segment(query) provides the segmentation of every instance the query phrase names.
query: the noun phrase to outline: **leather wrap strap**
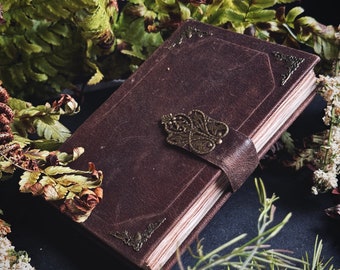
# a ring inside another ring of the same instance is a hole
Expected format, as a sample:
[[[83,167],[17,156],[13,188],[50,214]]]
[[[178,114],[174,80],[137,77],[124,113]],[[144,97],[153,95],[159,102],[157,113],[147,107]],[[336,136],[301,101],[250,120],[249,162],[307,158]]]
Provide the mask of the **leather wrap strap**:
[[[251,175],[258,165],[259,160],[257,152],[253,143],[250,138],[239,132],[231,128],[230,128],[229,132],[224,139],[222,144],[217,146],[213,151],[205,155],[198,155],[202,158],[218,167],[225,173],[227,177],[230,182],[231,186],[233,192],[240,188],[247,178]]]

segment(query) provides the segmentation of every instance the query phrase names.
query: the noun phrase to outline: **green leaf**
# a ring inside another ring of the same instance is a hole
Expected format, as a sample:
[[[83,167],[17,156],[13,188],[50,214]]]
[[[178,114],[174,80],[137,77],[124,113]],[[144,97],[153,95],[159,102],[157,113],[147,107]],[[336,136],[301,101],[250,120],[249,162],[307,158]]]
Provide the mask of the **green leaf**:
[[[53,25],[51,25],[50,30],[59,35],[63,37],[64,38],[70,38],[72,34],[72,30],[70,29],[69,25],[68,25],[64,22],[60,22]]]
[[[276,5],[276,0],[254,0],[252,1],[251,2],[250,8],[249,10],[251,11],[261,9],[263,9],[274,6],[275,3]]]
[[[44,82],[48,80],[48,76],[46,74],[37,72],[32,70],[31,66],[27,63],[25,65],[25,72],[27,76],[28,77],[37,82]]]
[[[95,72],[92,76],[88,81],[87,84],[89,85],[93,85],[99,83],[104,77],[104,76],[101,72],[98,66],[94,63],[90,61],[88,61],[86,62],[89,67],[95,70]]]
[[[59,122],[58,121],[54,121],[53,125],[50,118],[45,118],[43,119],[36,119],[35,123],[37,130],[37,134],[42,137],[49,140],[51,139],[55,140],[59,142],[64,142],[71,134],[68,128],[67,128]]]
[[[300,0],[277,0],[276,2],[279,4],[286,4],[296,2]]]
[[[40,71],[48,76],[52,77],[58,74],[58,69],[53,66],[52,65],[52,64],[48,62],[46,58],[39,57],[39,58],[32,59],[33,65],[36,68]]]
[[[304,11],[304,9],[300,7],[295,7],[293,8],[287,13],[286,18],[286,22],[289,23],[294,23],[294,22],[298,16],[302,14]]]
[[[14,129],[13,127],[12,130],[13,132],[13,128],[15,133],[14,134],[13,142],[14,142],[19,144],[21,148],[23,148],[31,144],[32,141],[28,138],[25,136],[20,136],[19,133],[25,133],[25,135],[28,135],[24,132],[15,130],[18,128],[16,126]]]
[[[37,171],[37,172],[26,171],[21,175],[20,179],[22,179],[19,181],[20,189],[21,192],[30,192],[30,190],[26,188],[29,187],[37,182],[41,174],[41,173]]]
[[[68,175],[63,175],[57,178],[56,177],[56,182],[61,185],[68,187],[69,191],[70,190],[74,192],[79,192],[84,188],[94,188],[98,186],[99,185],[93,185],[92,183],[96,181],[88,181],[92,179],[88,177],[83,175],[75,174],[66,174]],[[72,185],[73,187],[70,189],[69,189]],[[74,188],[75,186],[75,190]]]
[[[56,175],[71,174],[84,173],[84,172],[79,170],[73,169],[69,167],[61,166],[49,166],[43,171],[48,175]]]
[[[44,27],[45,28],[40,27],[37,33],[39,37],[47,43],[54,46],[60,46],[62,43],[62,41],[59,35],[58,35],[53,32],[49,30],[51,29]]]
[[[246,20],[250,21],[251,22],[267,22],[271,21],[275,19],[275,11],[273,10],[256,10],[258,11],[249,12],[247,15]]]
[[[6,160],[0,160],[0,171],[1,173],[0,178],[1,180],[3,176],[2,173],[2,172],[10,174],[13,174],[15,170],[15,166],[14,166],[13,162]]]
[[[27,83],[27,79],[25,74],[23,64],[21,63],[19,63],[16,65],[11,66],[8,70],[11,76],[13,82],[20,87],[23,84]]]
[[[69,17],[71,13],[71,12],[66,9],[65,9],[64,5],[59,2],[61,1],[50,1],[46,6],[46,7],[50,13],[55,15],[57,18],[61,18],[65,19]]]
[[[41,53],[49,53],[52,51],[52,47],[46,42],[42,39],[41,39],[39,35],[37,35],[36,30],[31,29],[25,33],[25,38],[31,42],[32,44],[36,44],[36,45],[40,46],[41,50]]]
[[[39,139],[37,140],[32,140],[30,143],[30,145],[31,147],[43,150],[53,151],[57,150],[61,146],[63,142],[58,141],[54,140],[49,140],[45,139],[39,140]]]
[[[230,18],[226,13],[225,9],[221,8],[220,8],[213,12],[207,17],[206,22],[206,23],[218,26],[227,23],[228,19],[230,19]]]
[[[224,6],[228,9],[234,10],[235,12],[246,15],[246,14],[249,10],[250,6],[250,2],[247,0],[240,0],[242,1],[236,0],[229,0],[228,2],[227,0]]]
[[[187,20],[191,18],[191,12],[189,8],[185,5],[183,3],[179,2],[179,7],[182,21],[183,20]]]
[[[11,108],[12,110],[16,110],[18,111],[26,109],[32,106],[31,103],[28,102],[20,99],[14,98],[10,98],[8,102],[8,104]]]
[[[291,135],[292,134],[287,131],[285,131],[281,136],[280,138],[286,149],[288,153],[293,154],[295,153],[295,146],[294,141]]]
[[[18,55],[18,51],[16,47],[17,46],[13,46],[13,41],[10,37],[2,36],[0,34],[0,40],[1,50],[6,54],[9,59],[9,60],[16,59],[16,58]],[[1,65],[4,65],[5,63],[6,62],[2,62]]]
[[[54,55],[52,55],[48,58],[47,59],[48,62],[56,68],[57,67],[67,67],[68,63],[69,63],[68,61],[69,59],[62,58],[62,55],[52,54]]]
[[[20,23],[23,27],[27,29],[31,29],[33,27],[33,23],[31,19],[26,13],[22,12],[23,13],[17,12],[13,12],[12,11],[11,16],[12,14],[11,19],[16,21],[16,23]]]
[[[17,48],[22,49],[23,52],[29,55],[34,53],[38,53],[42,51],[42,49],[39,45],[30,43],[26,40],[25,36],[21,36],[17,35],[13,40],[13,41]]]
[[[240,22],[244,22],[245,18],[245,14],[242,14],[230,9],[228,9],[227,11],[226,9],[224,16],[225,14],[225,19],[226,21],[230,21],[234,23]]]
[[[60,164],[65,165],[71,162],[72,162],[77,159],[84,153],[85,149],[82,147],[75,147],[72,152],[72,154],[70,154],[65,152],[61,152],[57,153],[57,156]]]

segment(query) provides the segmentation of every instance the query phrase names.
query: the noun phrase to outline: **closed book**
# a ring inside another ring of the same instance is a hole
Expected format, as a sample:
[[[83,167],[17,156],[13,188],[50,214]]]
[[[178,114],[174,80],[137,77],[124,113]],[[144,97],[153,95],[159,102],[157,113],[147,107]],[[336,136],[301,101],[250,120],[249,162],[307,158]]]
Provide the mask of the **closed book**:
[[[128,262],[131,267],[146,269],[169,269],[173,264],[176,251],[183,250],[209,221],[213,215],[256,169],[259,160],[309,103],[315,94],[315,75],[313,70],[319,59],[315,55],[201,23],[190,20],[184,23],[83,123],[63,145],[61,150],[68,151],[77,146],[83,146],[86,152],[71,165],[86,171],[87,162],[91,160],[103,173],[103,198],[85,222],[78,224],[85,232],[108,248],[113,254]]]

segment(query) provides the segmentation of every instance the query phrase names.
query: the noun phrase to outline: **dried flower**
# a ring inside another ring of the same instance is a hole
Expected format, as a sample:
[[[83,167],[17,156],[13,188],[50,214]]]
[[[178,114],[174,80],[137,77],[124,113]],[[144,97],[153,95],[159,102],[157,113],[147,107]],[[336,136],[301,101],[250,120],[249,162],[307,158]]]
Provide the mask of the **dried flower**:
[[[6,222],[0,218],[0,269],[5,270],[34,270],[35,268],[30,265],[30,258],[27,253],[28,252],[22,251],[16,251],[10,240],[7,238],[7,234],[11,232],[10,225]]]
[[[77,222],[82,222],[86,220],[93,210],[101,200],[103,197],[103,192],[102,188],[98,187],[93,190],[85,189],[80,193],[80,195],[72,199],[67,199],[61,207],[61,211],[67,214],[72,217],[72,219],[76,221]]]
[[[333,77],[320,75],[317,80],[319,86],[318,90],[320,94],[326,102],[325,114],[324,115],[323,120],[328,129],[326,130],[324,140],[319,140],[320,146],[319,150],[316,154],[315,167],[318,168],[314,171],[313,178],[314,184],[312,188],[312,193],[315,194],[328,191],[338,187],[338,182],[337,176],[340,170],[340,76]]]
[[[6,222],[4,220],[0,219],[0,236],[6,236],[9,232],[10,234],[11,230],[10,225]]]
[[[79,112],[80,108],[78,104],[75,100],[74,98],[67,94],[62,94],[60,99],[52,103],[52,107],[54,111],[58,111],[60,113],[64,113],[70,115],[75,114]],[[64,106],[64,108],[62,111],[62,107]]]

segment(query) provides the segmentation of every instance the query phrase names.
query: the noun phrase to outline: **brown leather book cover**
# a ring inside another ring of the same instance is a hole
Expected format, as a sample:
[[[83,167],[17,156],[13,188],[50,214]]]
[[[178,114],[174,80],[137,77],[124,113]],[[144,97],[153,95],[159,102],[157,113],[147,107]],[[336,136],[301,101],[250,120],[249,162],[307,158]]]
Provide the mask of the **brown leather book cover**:
[[[136,268],[151,269],[164,269],[170,267],[173,256],[177,249],[189,242],[202,229],[219,207],[251,175],[259,160],[314,96],[315,80],[313,69],[319,58],[314,55],[193,21],[188,21],[182,24],[168,40],[132,75],[80,126],[62,147],[64,151],[79,146],[85,147],[85,152],[72,166],[86,171],[87,161],[94,162],[104,175],[103,185],[104,197],[86,221],[79,224],[89,234]]]

